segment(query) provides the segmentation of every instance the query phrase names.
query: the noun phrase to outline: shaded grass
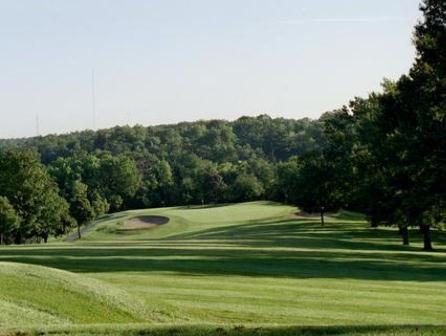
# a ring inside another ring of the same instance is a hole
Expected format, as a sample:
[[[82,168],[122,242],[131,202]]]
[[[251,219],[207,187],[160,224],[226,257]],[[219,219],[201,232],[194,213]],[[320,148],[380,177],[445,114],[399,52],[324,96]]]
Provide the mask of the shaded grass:
[[[181,233],[157,240],[135,240],[120,242],[112,241],[92,242],[88,241],[75,245],[54,245],[47,247],[30,247],[6,249],[1,250],[1,259],[65,269],[70,271],[91,273],[112,272],[181,272],[205,275],[239,275],[268,276],[294,278],[342,278],[372,280],[417,281],[438,281],[443,282],[446,278],[446,253],[428,253],[420,252],[417,247],[404,247],[399,245],[399,239],[393,230],[371,230],[356,222],[332,222],[321,228],[319,223],[309,220],[287,219],[275,221],[264,221],[203,229],[186,233]]]

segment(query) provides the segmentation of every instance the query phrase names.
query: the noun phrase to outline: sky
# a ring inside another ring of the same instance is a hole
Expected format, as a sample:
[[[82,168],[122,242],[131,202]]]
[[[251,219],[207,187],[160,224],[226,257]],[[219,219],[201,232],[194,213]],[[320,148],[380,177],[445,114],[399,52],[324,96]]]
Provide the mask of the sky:
[[[215,118],[233,120],[244,115],[268,114],[274,117],[299,118],[317,118],[323,113],[340,107],[356,96],[365,96],[373,90],[379,90],[383,78],[395,79],[409,70],[415,55],[412,39],[413,29],[420,17],[419,0],[129,0],[0,0],[0,138],[24,137],[129,124],[153,125]]]

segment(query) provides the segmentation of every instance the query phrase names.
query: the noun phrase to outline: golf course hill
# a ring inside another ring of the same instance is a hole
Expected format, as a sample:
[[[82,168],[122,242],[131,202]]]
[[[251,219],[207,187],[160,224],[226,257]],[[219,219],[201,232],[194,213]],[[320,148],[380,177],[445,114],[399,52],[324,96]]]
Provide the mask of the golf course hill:
[[[80,275],[69,272],[46,267],[26,264],[0,262],[0,327],[11,327],[71,324],[105,323],[109,322],[120,323],[140,322],[150,320],[148,310],[134,298],[106,283]]]

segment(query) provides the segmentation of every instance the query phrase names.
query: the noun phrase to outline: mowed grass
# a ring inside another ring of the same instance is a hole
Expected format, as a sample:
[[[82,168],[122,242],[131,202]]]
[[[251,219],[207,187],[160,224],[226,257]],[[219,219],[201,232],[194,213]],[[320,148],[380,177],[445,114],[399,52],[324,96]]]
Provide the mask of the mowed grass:
[[[294,207],[264,202],[242,204],[201,207],[181,207],[123,212],[100,219],[95,229],[87,234],[82,241],[71,243],[54,242],[46,246],[5,247],[0,249],[0,261],[41,265],[76,273],[75,280],[87,284],[91,281],[98,286],[109,286],[110,292],[123,294],[124,302],[137,302],[137,307],[129,313],[127,308],[105,318],[99,313],[87,319],[82,317],[69,319],[69,314],[58,313],[56,307],[51,314],[58,320],[48,320],[39,328],[53,334],[70,331],[74,334],[225,335],[446,335],[443,327],[446,323],[446,257],[445,234],[434,232],[437,251],[430,253],[422,252],[420,237],[416,231],[410,233],[414,241],[411,247],[402,247],[395,229],[370,229],[361,216],[345,212],[328,218],[326,226],[321,228],[318,217],[298,217]],[[154,229],[128,232],[120,229],[125,220],[142,215],[167,216],[171,221]],[[26,301],[32,306],[32,293],[28,292],[25,298],[3,297],[4,287],[0,284],[0,311],[9,304]],[[10,316],[7,320],[0,315],[0,327],[14,329]],[[45,312],[45,302],[42,298],[36,310]],[[27,323],[22,322],[19,327],[27,329]],[[53,295],[47,292],[48,302]],[[16,285],[18,293],[23,285]],[[30,320],[30,327],[37,328]]]

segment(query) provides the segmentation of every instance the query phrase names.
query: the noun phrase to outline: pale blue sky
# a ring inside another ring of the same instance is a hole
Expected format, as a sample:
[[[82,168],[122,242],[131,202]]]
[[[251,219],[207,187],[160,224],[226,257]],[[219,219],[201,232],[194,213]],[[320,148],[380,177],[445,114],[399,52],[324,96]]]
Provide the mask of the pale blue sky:
[[[145,125],[214,118],[234,119],[244,115],[256,115],[261,113],[292,118],[317,117],[324,112],[341,106],[357,95],[363,96],[378,88],[383,77],[395,79],[408,70],[414,58],[414,49],[411,43],[413,28],[420,16],[417,0],[115,0],[0,0],[0,138],[36,135],[36,115],[39,115],[41,134],[65,132],[93,127],[91,96],[91,70],[95,68],[97,123],[98,128],[137,123]]]

